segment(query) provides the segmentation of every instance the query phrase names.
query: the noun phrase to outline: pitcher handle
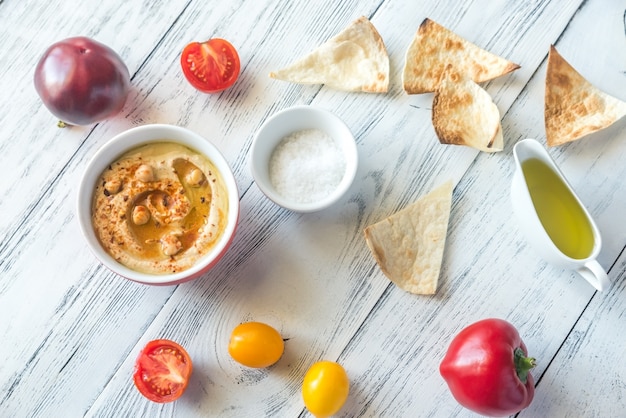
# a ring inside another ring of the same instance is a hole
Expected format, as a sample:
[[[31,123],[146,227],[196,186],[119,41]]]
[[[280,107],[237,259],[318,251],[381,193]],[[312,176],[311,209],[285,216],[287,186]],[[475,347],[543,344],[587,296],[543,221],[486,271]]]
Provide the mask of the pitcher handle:
[[[611,283],[606,272],[604,270],[596,260],[591,260],[577,270],[579,274],[599,291],[605,290],[609,287]]]

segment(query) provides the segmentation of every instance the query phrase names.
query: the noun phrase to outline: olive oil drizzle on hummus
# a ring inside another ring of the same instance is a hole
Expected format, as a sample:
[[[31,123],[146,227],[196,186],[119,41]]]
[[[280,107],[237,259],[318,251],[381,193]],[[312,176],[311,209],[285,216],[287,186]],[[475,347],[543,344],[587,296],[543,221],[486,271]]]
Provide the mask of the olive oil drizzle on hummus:
[[[131,220],[133,208],[139,205],[147,207],[150,213],[150,220],[141,226],[133,222],[129,222],[129,228],[143,249],[146,258],[159,258],[162,254],[160,240],[163,235],[170,233],[175,235],[182,245],[180,251],[186,251],[193,245],[198,236],[199,229],[203,227],[208,217],[211,199],[211,190],[207,181],[203,178],[199,185],[190,185],[186,180],[190,171],[198,168],[192,163],[184,159],[175,159],[173,163],[174,173],[178,176],[182,189],[174,190],[171,195],[161,190],[153,190],[145,193],[137,198],[134,205],[129,206],[129,211],[127,215]],[[171,226],[172,221],[179,221],[176,226]]]

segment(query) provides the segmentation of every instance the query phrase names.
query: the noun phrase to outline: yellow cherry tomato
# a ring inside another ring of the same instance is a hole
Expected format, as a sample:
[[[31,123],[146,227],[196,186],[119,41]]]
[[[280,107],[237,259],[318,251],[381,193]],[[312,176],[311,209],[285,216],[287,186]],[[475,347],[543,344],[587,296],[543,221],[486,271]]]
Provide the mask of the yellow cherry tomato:
[[[321,361],[312,365],[305,375],[302,388],[302,395],[306,408],[317,418],[329,417],[337,413],[342,407],[347,399],[349,392],[349,380],[346,371],[340,364],[330,361]]]
[[[242,365],[253,368],[262,368],[271,366],[279,360],[284,351],[284,343],[283,339],[278,331],[272,327],[266,324],[258,322],[249,322],[241,324],[234,328],[231,335],[229,343],[228,350],[233,359]]]

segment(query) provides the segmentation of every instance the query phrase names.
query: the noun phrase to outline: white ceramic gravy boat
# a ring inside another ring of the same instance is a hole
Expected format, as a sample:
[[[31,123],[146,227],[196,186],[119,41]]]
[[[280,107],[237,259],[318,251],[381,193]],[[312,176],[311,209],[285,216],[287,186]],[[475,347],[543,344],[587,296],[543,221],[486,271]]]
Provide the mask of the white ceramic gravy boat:
[[[514,147],[515,170],[512,181],[511,196],[514,212],[519,222],[521,230],[528,240],[545,260],[555,265],[574,270],[598,290],[602,291],[611,286],[607,274],[596,260],[601,248],[601,237],[596,224],[545,148],[534,139],[525,139],[518,142]]]

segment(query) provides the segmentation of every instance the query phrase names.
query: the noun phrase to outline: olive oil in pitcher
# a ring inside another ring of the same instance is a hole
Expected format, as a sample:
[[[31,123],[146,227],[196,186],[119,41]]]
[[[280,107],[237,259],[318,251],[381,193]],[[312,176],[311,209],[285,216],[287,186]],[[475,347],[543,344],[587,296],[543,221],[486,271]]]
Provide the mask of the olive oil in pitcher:
[[[520,164],[527,184],[528,190],[537,214],[544,228],[555,245],[562,253],[573,259],[583,259],[590,256],[594,248],[594,236],[592,227],[584,210],[567,186],[553,170],[538,158],[531,158]]]

